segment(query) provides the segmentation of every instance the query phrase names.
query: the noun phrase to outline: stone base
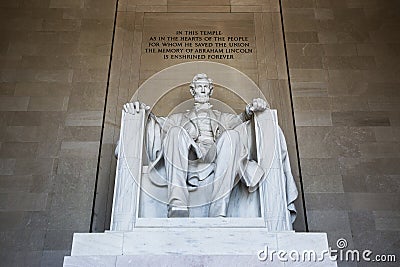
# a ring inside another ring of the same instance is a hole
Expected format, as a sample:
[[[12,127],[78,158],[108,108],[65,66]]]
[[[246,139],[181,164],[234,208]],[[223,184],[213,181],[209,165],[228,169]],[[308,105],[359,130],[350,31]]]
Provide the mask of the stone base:
[[[284,232],[272,233],[260,228],[203,228],[199,229],[187,228],[137,228],[131,232],[81,233],[74,234],[71,256],[65,257],[64,262],[64,267],[81,266],[201,266],[324,266],[338,266],[329,259],[327,237],[325,233],[306,233]],[[306,254],[306,260],[303,256],[305,250],[315,252],[316,258],[308,259],[310,253]],[[325,252],[325,257],[321,260],[321,255]],[[263,262],[259,257],[264,258]]]

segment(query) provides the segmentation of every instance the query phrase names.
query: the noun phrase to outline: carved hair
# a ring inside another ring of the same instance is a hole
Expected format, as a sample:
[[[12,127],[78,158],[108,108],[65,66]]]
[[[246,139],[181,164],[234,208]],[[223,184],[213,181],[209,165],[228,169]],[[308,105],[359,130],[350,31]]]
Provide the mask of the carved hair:
[[[200,74],[196,74],[193,79],[190,85],[190,91],[194,96],[194,91],[196,82],[201,81],[199,80],[206,81],[209,83],[210,95],[212,94],[213,88],[213,83],[212,79],[208,78],[207,74],[201,73]]]

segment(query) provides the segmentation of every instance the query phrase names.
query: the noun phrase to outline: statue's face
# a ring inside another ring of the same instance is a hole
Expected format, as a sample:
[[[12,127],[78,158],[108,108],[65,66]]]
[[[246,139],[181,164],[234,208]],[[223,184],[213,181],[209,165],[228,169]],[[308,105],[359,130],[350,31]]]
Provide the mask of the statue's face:
[[[209,102],[209,99],[211,94],[211,90],[209,82],[205,80],[199,80],[194,83],[194,89],[192,92],[194,99],[196,103],[205,103]]]

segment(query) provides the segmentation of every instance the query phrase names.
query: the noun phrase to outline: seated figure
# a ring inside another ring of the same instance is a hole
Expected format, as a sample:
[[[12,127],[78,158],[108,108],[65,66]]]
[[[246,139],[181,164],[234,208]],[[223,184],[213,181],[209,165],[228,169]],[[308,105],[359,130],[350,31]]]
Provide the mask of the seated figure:
[[[157,174],[148,176],[154,184],[168,187],[168,217],[189,217],[189,192],[196,189],[201,181],[213,173],[212,189],[209,212],[209,217],[226,217],[231,191],[238,177],[243,180],[248,187],[253,187],[260,181],[264,173],[254,160],[250,160],[244,122],[250,120],[255,112],[261,112],[267,109],[267,104],[264,100],[257,98],[247,105],[243,112],[239,115],[213,110],[209,100],[213,90],[213,81],[204,74],[196,74],[190,86],[190,91],[194,99],[194,107],[185,113],[172,114],[166,118],[158,117],[148,111],[149,107],[143,103],[136,102],[124,104],[124,111],[134,115],[144,109],[148,112],[149,118],[147,125],[147,151],[150,161],[149,172]]]

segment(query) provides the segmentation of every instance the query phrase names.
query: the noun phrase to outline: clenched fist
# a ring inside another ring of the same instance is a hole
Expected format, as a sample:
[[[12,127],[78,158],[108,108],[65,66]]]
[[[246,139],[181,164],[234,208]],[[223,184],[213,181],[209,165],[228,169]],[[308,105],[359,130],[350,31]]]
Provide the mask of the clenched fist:
[[[259,111],[263,111],[270,107],[268,106],[266,101],[260,98],[254,98],[253,101],[246,106],[246,111],[247,115],[253,115],[253,113]]]

